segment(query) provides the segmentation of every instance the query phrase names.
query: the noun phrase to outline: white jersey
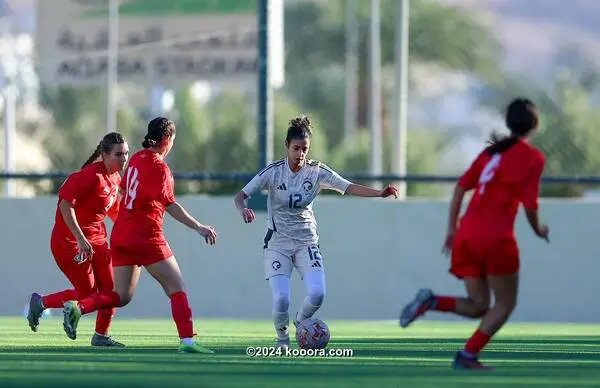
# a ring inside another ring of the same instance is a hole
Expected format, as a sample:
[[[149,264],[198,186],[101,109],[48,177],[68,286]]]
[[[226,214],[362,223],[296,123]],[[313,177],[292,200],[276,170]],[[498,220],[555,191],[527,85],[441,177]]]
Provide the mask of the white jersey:
[[[344,194],[351,183],[322,163],[314,160],[308,160],[298,172],[292,172],[286,158],[269,165],[259,172],[242,190],[249,197],[258,190],[268,189],[268,228],[288,238],[309,244],[318,244],[317,226],[313,211],[312,202],[322,189],[331,189]]]

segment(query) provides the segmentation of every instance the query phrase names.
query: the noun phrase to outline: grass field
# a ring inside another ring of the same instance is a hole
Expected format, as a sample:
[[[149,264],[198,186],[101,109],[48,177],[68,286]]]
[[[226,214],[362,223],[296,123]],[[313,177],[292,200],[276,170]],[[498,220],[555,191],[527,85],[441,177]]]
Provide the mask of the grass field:
[[[354,357],[338,358],[291,357],[255,358],[246,355],[247,346],[271,345],[273,335],[269,321],[196,320],[196,328],[203,343],[217,352],[213,355],[178,354],[175,328],[170,320],[136,320],[116,319],[111,330],[115,338],[127,344],[126,349],[94,349],[89,346],[94,320],[86,317],[81,322],[77,341],[68,340],[62,331],[62,322],[58,317],[42,320],[39,333],[31,333],[23,318],[0,318],[0,387],[128,387],[132,386],[159,387],[368,387],[565,387],[600,387],[600,325],[512,324],[501,333],[484,354],[483,359],[498,369],[494,372],[453,371],[450,367],[451,358],[474,328],[474,324],[464,324],[421,321],[409,329],[402,330],[392,321],[375,322],[335,321],[328,322],[332,335],[329,348],[353,349]]]

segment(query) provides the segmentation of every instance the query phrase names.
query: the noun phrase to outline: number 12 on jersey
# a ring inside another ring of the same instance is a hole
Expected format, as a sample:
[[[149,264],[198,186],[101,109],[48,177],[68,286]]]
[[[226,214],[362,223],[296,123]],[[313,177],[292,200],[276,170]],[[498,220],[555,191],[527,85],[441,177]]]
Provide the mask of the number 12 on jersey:
[[[302,200],[302,195],[298,193],[294,194],[290,194],[289,197],[289,208],[291,209],[295,209],[300,208],[299,204]]]

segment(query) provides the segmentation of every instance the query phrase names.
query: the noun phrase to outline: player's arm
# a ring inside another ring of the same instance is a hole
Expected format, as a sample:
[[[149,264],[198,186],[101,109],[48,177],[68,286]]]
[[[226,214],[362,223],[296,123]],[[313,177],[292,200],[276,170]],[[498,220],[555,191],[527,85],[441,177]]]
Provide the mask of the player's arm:
[[[251,179],[242,190],[237,193],[234,198],[234,204],[236,208],[240,213],[245,223],[250,223],[254,221],[256,217],[254,211],[247,207],[246,200],[255,192],[265,187],[270,180],[271,172],[271,168],[268,166]]]
[[[67,226],[73,235],[78,241],[83,240],[87,240],[77,220],[74,207],[72,203],[65,199],[61,199],[59,205],[59,209],[64,220]]]
[[[451,249],[458,224],[458,221],[464,198],[466,192],[475,188],[477,185],[485,163],[484,157],[485,151],[479,155],[464,174],[460,178],[454,188],[449,207],[447,229],[446,236],[443,247],[443,252],[448,253],[452,250]]]
[[[198,221],[180,204],[176,201],[174,191],[174,182],[170,171],[165,164],[159,176],[159,182],[160,192],[159,197],[161,202],[165,208],[166,212],[177,221],[196,231],[205,238],[205,241],[211,245],[215,244],[216,240],[216,232],[214,227],[202,224]]]
[[[454,234],[457,228],[460,211],[466,190],[459,184],[457,184],[454,189],[451,199],[449,209],[447,229],[447,235]]]
[[[95,174],[87,174],[83,172],[77,172],[68,177],[60,188],[58,193],[59,201],[58,207],[61,214],[66,225],[76,239],[79,251],[82,256],[83,260],[90,258],[93,254],[93,250],[91,245],[87,240],[78,222],[74,207],[77,201],[88,195],[90,188],[95,186],[94,178]]]
[[[544,239],[549,243],[549,228],[540,222],[538,198],[539,198],[540,182],[544,166],[544,160],[542,156],[541,158],[536,159],[526,179],[522,197],[522,201],[525,211],[526,217],[532,229],[537,236]]]
[[[166,210],[174,219],[188,227],[196,231],[205,238],[206,242],[211,245],[215,244],[216,240],[216,232],[213,226],[206,225],[202,224],[191,215],[182,205],[177,202],[173,202],[166,207]]]
[[[319,184],[322,188],[327,189],[334,190],[342,194],[347,194],[360,197],[382,197],[384,198],[392,195],[397,198],[398,194],[398,190],[395,186],[391,185],[388,186],[382,190],[378,190],[348,181],[339,174],[324,164],[319,162]]]
[[[389,185],[382,190],[377,190],[369,187],[354,183],[351,183],[347,188],[345,192],[350,195],[362,197],[380,197],[385,198],[393,195],[396,199],[398,196],[398,190],[394,185]]]

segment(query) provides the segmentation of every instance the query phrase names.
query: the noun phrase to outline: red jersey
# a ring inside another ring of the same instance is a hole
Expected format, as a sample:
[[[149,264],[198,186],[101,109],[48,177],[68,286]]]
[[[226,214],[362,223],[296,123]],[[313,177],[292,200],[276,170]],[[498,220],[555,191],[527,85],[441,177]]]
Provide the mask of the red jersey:
[[[58,194],[58,203],[64,200],[73,205],[78,223],[88,241],[94,244],[102,244],[106,242],[107,235],[104,220],[106,216],[115,217],[118,212],[119,201],[117,201],[120,176],[118,172],[109,174],[103,162],[94,162],[69,176],[60,188]],[[76,242],[75,238],[67,226],[59,208],[57,208],[54,227],[52,232],[53,238],[63,238],[69,241]]]
[[[474,193],[466,211],[460,222],[460,234],[484,239],[491,239],[514,238],[514,225],[520,202],[526,209],[537,209],[541,174],[544,167],[544,157],[542,153],[525,141],[520,140],[505,152],[491,155],[485,150],[481,153],[457,183],[465,190],[474,189]]]
[[[143,150],[136,153],[131,159],[121,182],[121,187],[123,195],[118,216],[111,235],[111,243],[118,245],[143,245],[151,243],[162,243],[166,241],[163,231],[163,220],[166,207],[175,202],[173,177],[167,164],[155,153],[148,150]]]

